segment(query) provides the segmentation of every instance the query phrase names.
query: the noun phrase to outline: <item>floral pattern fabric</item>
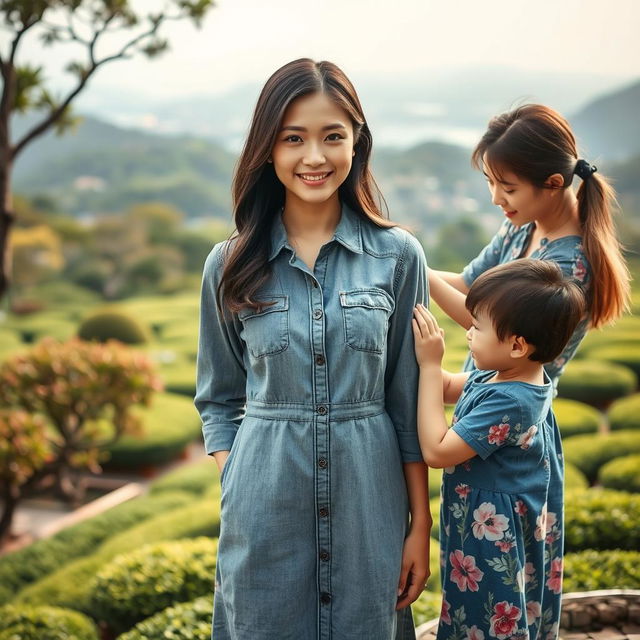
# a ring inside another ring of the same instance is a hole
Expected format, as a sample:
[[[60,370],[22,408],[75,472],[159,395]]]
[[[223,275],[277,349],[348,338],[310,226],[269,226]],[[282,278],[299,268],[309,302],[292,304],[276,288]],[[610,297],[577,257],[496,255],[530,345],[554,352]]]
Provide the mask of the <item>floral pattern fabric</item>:
[[[443,475],[440,527],[443,602],[437,640],[556,640],[562,587],[563,513],[563,465],[560,435],[551,407],[553,389],[550,379],[542,386],[519,382],[488,383],[496,372],[472,371],[454,412],[452,428],[477,452],[477,456],[446,470]]]

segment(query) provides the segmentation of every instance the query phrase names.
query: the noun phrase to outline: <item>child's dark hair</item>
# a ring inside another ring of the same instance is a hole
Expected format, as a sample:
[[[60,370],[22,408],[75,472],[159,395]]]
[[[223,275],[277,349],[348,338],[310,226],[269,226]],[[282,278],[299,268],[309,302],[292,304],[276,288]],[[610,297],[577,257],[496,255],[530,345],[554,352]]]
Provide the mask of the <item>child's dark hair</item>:
[[[474,281],[466,298],[466,309],[474,316],[481,312],[486,313],[491,320],[499,340],[504,340],[512,335],[520,336],[536,348],[528,358],[542,363],[551,362],[562,352],[580,320],[584,317],[586,310],[586,300],[583,292],[576,282],[565,278],[559,266],[555,262],[525,258],[497,266],[485,272]]]

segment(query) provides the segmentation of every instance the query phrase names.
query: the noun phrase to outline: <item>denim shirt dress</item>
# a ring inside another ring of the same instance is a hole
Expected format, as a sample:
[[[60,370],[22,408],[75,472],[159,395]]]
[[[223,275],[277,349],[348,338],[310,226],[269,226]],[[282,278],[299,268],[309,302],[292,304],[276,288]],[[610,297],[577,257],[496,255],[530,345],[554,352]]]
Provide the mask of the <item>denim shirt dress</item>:
[[[479,255],[464,268],[462,275],[465,284],[470,287],[477,277],[494,266],[512,261],[521,257],[528,247],[532,234],[535,229],[535,223],[529,223],[518,227],[512,224],[509,220],[505,220],[497,233]],[[530,258],[556,262],[561,269],[565,277],[574,280],[587,295],[592,281],[591,269],[586,257],[580,236],[571,235],[562,237],[549,241],[544,237],[541,241],[541,246],[530,254]],[[585,316],[577,326],[562,353],[552,362],[545,364],[545,370],[555,388],[566,365],[574,356],[580,343],[586,334],[589,327],[589,318]],[[471,371],[476,368],[469,353],[465,362],[464,371]]]
[[[417,368],[411,326],[414,305],[427,300],[426,266],[422,248],[414,237],[400,228],[380,229],[344,206],[333,239],[320,249],[313,271],[297,256],[288,241],[280,215],[275,215],[271,233],[271,276],[256,298],[272,304],[259,310],[245,308],[237,314],[218,314],[215,297],[222,270],[226,243],[216,245],[206,261],[203,274],[196,405],[202,419],[206,451],[231,450],[221,477],[221,518],[212,635],[215,640],[400,640],[415,638],[410,608],[395,612],[403,543],[408,525],[408,499],[402,463],[422,461],[416,429]]]

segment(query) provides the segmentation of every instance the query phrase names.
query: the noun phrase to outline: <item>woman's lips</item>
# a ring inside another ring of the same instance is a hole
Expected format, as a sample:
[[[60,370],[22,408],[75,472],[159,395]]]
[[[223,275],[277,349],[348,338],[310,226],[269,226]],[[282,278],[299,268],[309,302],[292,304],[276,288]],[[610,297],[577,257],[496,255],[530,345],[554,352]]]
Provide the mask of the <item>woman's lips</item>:
[[[331,170],[327,172],[308,173],[300,174],[296,174],[297,176],[305,185],[313,187],[320,186],[326,183],[327,180],[333,172]]]

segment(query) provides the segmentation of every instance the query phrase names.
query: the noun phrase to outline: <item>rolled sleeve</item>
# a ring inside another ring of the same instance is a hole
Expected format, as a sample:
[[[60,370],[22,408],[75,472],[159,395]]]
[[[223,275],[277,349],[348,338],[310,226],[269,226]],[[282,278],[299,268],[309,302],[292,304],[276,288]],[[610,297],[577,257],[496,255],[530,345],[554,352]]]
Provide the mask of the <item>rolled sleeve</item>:
[[[385,395],[386,409],[394,425],[403,462],[423,462],[417,432],[417,399],[419,371],[415,356],[412,328],[413,309],[417,303],[428,304],[428,286],[426,276],[426,261],[422,247],[414,237],[406,233],[405,244],[397,265],[394,281],[395,309],[391,317],[387,340],[387,363],[385,373]]]
[[[216,302],[216,291],[221,278],[225,243],[220,243],[213,248],[205,263],[201,290],[200,323],[197,362],[196,392],[194,402],[201,418],[205,450],[208,455],[221,450],[230,450],[237,431],[244,416],[246,396],[246,372],[243,361],[243,352],[237,317],[232,314],[220,314]]]

